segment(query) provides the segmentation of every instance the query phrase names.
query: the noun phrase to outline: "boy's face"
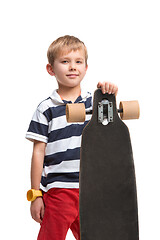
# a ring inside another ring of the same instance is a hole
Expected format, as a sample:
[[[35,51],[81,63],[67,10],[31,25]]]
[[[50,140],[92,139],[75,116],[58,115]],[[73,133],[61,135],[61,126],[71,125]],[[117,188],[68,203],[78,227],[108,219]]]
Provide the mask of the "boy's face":
[[[71,88],[78,86],[84,77],[86,73],[87,69],[88,66],[86,66],[84,50],[83,49],[81,50],[72,51],[66,54],[60,56],[55,59],[52,69],[53,70],[53,74],[50,73],[50,74],[55,76],[59,85],[61,86],[68,87],[73,87]]]

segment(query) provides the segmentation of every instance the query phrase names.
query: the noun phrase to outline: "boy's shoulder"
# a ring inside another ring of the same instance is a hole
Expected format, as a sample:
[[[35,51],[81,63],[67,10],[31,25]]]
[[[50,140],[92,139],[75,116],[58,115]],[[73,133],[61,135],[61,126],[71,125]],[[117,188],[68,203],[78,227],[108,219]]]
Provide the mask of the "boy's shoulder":
[[[56,90],[54,90],[50,96],[42,101],[41,101],[37,107],[38,110],[43,113],[44,112],[48,109],[51,108],[59,106],[64,105],[64,103],[60,97]]]
[[[43,100],[38,104],[37,109],[38,110],[43,113],[44,112],[49,108],[51,104],[50,101],[50,97],[47,98]]]

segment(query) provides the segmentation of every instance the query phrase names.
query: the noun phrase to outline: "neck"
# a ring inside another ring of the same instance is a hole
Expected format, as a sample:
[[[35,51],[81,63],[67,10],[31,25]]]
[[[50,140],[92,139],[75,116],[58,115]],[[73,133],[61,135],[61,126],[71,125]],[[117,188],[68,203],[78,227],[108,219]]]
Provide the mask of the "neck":
[[[57,91],[60,96],[65,100],[74,102],[78,97],[80,95],[81,89],[80,85],[77,86],[72,88],[70,87],[63,86],[59,85],[58,91]]]

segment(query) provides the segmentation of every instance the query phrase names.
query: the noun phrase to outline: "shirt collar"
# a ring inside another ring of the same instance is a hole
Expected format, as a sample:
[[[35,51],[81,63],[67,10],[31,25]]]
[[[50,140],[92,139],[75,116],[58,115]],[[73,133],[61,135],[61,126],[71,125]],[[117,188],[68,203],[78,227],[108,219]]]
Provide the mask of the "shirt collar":
[[[63,105],[69,103],[71,103],[71,101],[62,100],[60,96],[57,92],[57,89],[55,89],[51,95],[50,98],[58,105]],[[81,90],[81,94],[75,101],[75,103],[77,103],[84,100],[91,95],[90,93],[84,90]]]

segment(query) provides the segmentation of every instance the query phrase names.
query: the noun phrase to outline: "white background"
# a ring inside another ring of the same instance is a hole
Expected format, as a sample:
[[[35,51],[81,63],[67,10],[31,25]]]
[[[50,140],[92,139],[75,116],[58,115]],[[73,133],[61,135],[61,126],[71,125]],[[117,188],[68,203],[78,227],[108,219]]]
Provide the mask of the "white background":
[[[116,101],[138,99],[141,107],[141,115],[140,120],[131,120],[126,122],[130,130],[133,148],[137,181],[139,216],[140,240],[160,240],[160,176],[159,137],[160,133],[159,120],[159,96],[160,64],[160,10],[159,1],[138,0],[88,1],[84,0],[78,1],[73,0],[55,1],[30,0],[26,1],[5,0],[0,5],[1,42],[0,46],[1,112],[1,171],[0,175],[1,191],[1,235],[5,239],[26,239],[35,240],[40,226],[30,218],[30,204],[26,200],[26,192],[30,187],[30,162],[33,144],[25,139],[25,134],[34,111],[39,103],[50,95],[57,86],[56,81],[53,77],[49,76],[45,69],[47,61],[46,53],[51,42],[60,36],[67,34],[79,37],[87,45],[89,56],[89,66],[87,74],[81,85],[92,93],[95,89],[98,81],[110,81],[116,83],[120,89]],[[69,230],[67,240],[75,239]]]

